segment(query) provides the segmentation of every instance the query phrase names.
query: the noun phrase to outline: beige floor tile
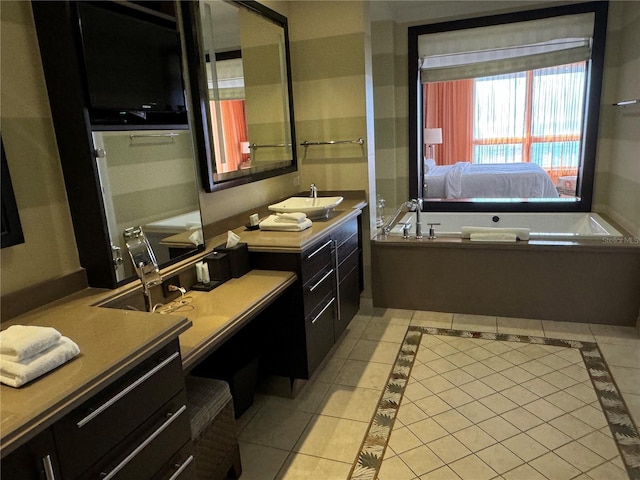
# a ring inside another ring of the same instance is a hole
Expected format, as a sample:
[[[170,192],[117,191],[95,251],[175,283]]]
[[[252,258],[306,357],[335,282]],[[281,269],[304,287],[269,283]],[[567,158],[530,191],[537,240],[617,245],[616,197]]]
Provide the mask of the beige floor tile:
[[[521,407],[519,407],[503,414],[502,415],[502,419],[503,418],[515,426],[522,431],[526,431],[539,425],[543,423],[541,419]]]
[[[402,343],[403,340],[407,331],[406,326],[382,323],[371,321],[362,333],[361,339],[371,340],[385,342]]]
[[[528,463],[544,475],[549,479],[558,480],[572,478],[580,474],[580,470],[574,467],[557,455],[552,452],[550,452]]]
[[[594,408],[593,406],[587,405],[579,409],[570,414],[591,426],[597,429],[601,428],[607,425],[607,421],[603,414],[602,410]]]
[[[423,443],[405,426],[392,430],[392,432],[389,441],[389,447],[391,447],[393,451],[399,454],[420,446]]]
[[[547,422],[564,414],[565,412],[559,408],[550,403],[544,399],[539,399],[535,401],[530,403],[523,406],[526,410]]]
[[[469,455],[449,465],[463,480],[487,480],[496,476],[496,472],[492,469],[478,457],[474,455]]]
[[[464,330],[497,333],[496,317],[479,315],[465,314],[454,314],[453,319],[452,328],[455,330]]]
[[[422,420],[430,416],[426,413],[414,403],[407,403],[403,402],[397,413],[397,419],[401,421],[403,425],[410,425],[417,422]]]
[[[482,363],[490,368],[495,371],[498,372],[508,369],[514,366],[512,363],[504,359],[499,356],[494,356],[480,362]]]
[[[517,384],[524,384],[524,383],[534,379],[535,377],[530,373],[518,366],[514,366],[502,371],[501,374],[507,378],[511,380]]]
[[[476,455],[480,458],[496,472],[501,474],[513,469],[523,464],[523,460],[521,459],[504,446],[500,444],[496,444],[476,453]]]
[[[449,434],[449,433],[432,419],[429,418],[412,424],[408,426],[409,430],[414,434],[425,444]]]
[[[258,411],[264,406],[266,402],[267,396],[257,393],[254,398],[254,402],[236,421],[236,428],[239,435],[242,432],[246,426],[253,418]]]
[[[435,353],[442,357],[444,357],[455,354],[461,352],[457,348],[453,347],[449,342],[443,342],[433,346],[429,349]],[[445,339],[448,337],[441,337]]]
[[[613,462],[608,462],[599,466],[588,472],[589,478],[596,480],[628,480],[627,472],[623,469],[617,466]]]
[[[451,328],[453,317],[452,313],[437,312],[429,311],[415,311],[411,321],[411,325],[430,327],[449,329]]]
[[[423,475],[444,465],[443,461],[429,448],[422,444],[421,446],[403,453],[399,455],[403,462],[408,465],[411,470],[418,476]]]
[[[573,363],[563,358],[557,354],[551,354],[544,357],[539,357],[538,361],[556,370],[567,367],[573,364]]]
[[[577,381],[582,383],[590,381],[590,377],[585,365],[577,364],[569,366],[558,370],[558,371],[572,378]]]
[[[411,480],[416,478],[415,474],[398,456],[385,460],[382,463],[377,479],[380,480]],[[323,477],[317,477],[318,479]]]
[[[550,421],[549,424],[574,439],[579,438],[592,432],[594,428],[568,413]]]
[[[438,374],[428,367],[421,362],[416,361],[416,363],[412,369],[411,374],[411,378],[419,381],[438,375]]]
[[[414,310],[401,309],[387,308],[383,315],[383,318],[396,319],[403,319],[410,320],[413,316],[415,312]],[[410,324],[407,321],[406,325]]]
[[[311,414],[294,410],[294,409],[278,407],[269,405],[264,405],[255,415],[242,431],[239,438],[245,442],[287,450],[291,450],[311,419]]]
[[[325,360],[314,374],[312,379],[319,382],[332,383],[344,365],[347,360],[343,358],[332,357]]]
[[[640,425],[640,395],[631,394],[625,393],[623,397],[628,408],[630,415],[633,419],[636,425]]]
[[[438,394],[441,400],[443,400],[453,408],[457,408],[471,402],[475,400],[472,397],[460,389],[456,387],[445,391]]]
[[[413,402],[429,396],[433,393],[425,387],[419,382],[415,381],[417,382],[409,383],[405,389],[404,397]]]
[[[457,432],[453,436],[455,437],[472,452],[476,452],[496,443],[496,440],[477,426],[473,425]]]
[[[351,464],[347,463],[338,462],[322,458],[296,453],[291,453],[276,478],[279,480],[315,480],[319,479],[328,480],[343,480],[348,477],[351,468]]]
[[[437,395],[431,395],[415,402],[416,406],[420,408],[427,416],[432,417],[446,411],[451,409],[451,406],[442,399]]]
[[[461,351],[451,355],[447,357],[447,360],[454,364],[458,367],[462,367],[476,362],[477,360],[468,355]]]
[[[455,385],[459,386],[470,382],[476,379],[465,371],[460,368],[455,369],[442,374],[443,377],[448,380]],[[474,359],[473,362],[477,362]],[[453,357],[449,357],[450,359]]]
[[[364,331],[371,320],[371,316],[356,315],[347,326],[342,338],[359,339],[361,335]]]
[[[457,369],[457,366],[444,358],[440,358],[426,362],[426,366],[427,366],[439,374],[451,371]]]
[[[528,372],[538,377],[554,371],[554,369],[546,365],[538,360],[530,360],[530,361],[520,365],[519,366]],[[545,356],[540,358],[546,358]]]
[[[605,343],[636,346],[640,345],[640,337],[636,328],[632,327],[628,327],[607,325],[600,325],[592,324],[590,328],[596,340],[600,344]]]
[[[486,359],[494,355],[493,353],[487,350],[480,346],[476,346],[465,351],[465,353],[477,361],[481,361]]]
[[[337,358],[348,358],[351,352],[358,341],[358,339],[352,337],[342,336],[334,346],[328,355],[329,356]]]
[[[495,439],[500,442],[505,440],[520,433],[520,431],[501,417],[494,417],[479,423],[478,426]]]
[[[572,441],[571,437],[567,436],[563,432],[548,424],[544,423],[527,431],[527,434],[539,443],[550,450],[553,450]]]
[[[352,463],[356,457],[359,447],[368,427],[368,423],[319,415],[315,415],[311,420],[292,450],[296,452],[342,462]]]
[[[575,348],[562,348],[554,354],[564,359],[573,364],[577,363],[584,364],[581,354],[579,350]]]
[[[333,383],[363,388],[381,389],[386,383],[392,366],[387,364],[371,363],[348,359],[344,363],[341,369],[335,378]]]
[[[327,392],[317,408],[316,413],[341,418],[365,422],[369,422],[372,417],[378,403],[380,392],[376,390],[351,387],[340,385],[332,385]]]
[[[430,377],[421,381],[420,383],[431,391],[436,394],[455,387],[455,385],[450,382],[440,375],[435,375],[437,376]]]
[[[266,480],[275,478],[277,474],[289,455],[289,451],[243,442],[239,443],[242,462],[242,480]]]
[[[295,398],[289,398],[272,395],[265,395],[265,404],[285,408],[289,408],[305,412],[314,413],[323,399],[331,384],[317,381],[312,381],[306,383],[302,389],[298,393]]]
[[[542,322],[545,335],[548,338],[555,338],[559,339],[583,341],[595,342],[595,339],[590,329],[588,324],[568,322],[552,321],[543,320]]]
[[[544,336],[542,325],[542,321],[538,320],[506,317],[497,317],[497,329],[498,333],[521,335],[540,337]]]
[[[518,351],[526,355],[531,359],[536,359],[547,356],[551,353],[542,346],[544,345],[531,344],[527,344],[519,349]]]
[[[522,366],[524,364],[533,360],[523,353],[518,350],[512,350],[502,354],[501,357],[514,365]]]
[[[512,387],[516,385],[516,383],[499,373],[495,373],[488,376],[482,378],[482,382],[499,392],[507,389]]]
[[[607,460],[610,460],[620,455],[615,441],[610,437],[605,435],[599,431],[595,431],[590,434],[583,437],[577,440],[582,444],[600,456]]]
[[[525,464],[518,467],[511,471],[504,474],[503,477],[508,480],[549,480],[539,472],[531,467],[529,464]]]
[[[509,399],[518,405],[521,406],[525,405],[537,400],[539,398],[536,394],[520,385],[516,385],[512,387],[502,391],[502,395]]]
[[[495,417],[495,413],[478,401],[474,401],[457,408],[457,410],[470,420],[472,422],[477,424],[490,418]]]
[[[484,348],[490,351],[496,355],[501,355],[505,353],[509,352],[513,350],[514,346],[519,345],[518,343],[512,342],[498,341],[492,340],[485,344]]]
[[[536,441],[525,433],[521,433],[502,442],[503,445],[524,461],[528,462],[547,453],[548,449]]]
[[[619,389],[623,393],[629,393],[637,395],[640,395],[640,364],[635,368],[615,366],[609,366],[610,370]]]
[[[573,396],[562,391],[559,391],[545,397],[545,400],[557,407],[561,409],[565,412],[571,412],[580,408],[584,406],[584,403]]]
[[[464,416],[457,411],[453,409],[431,417],[450,433],[455,433],[455,432],[472,425],[472,423]]]
[[[558,371],[555,371],[542,376],[540,378],[551,384],[559,389],[566,389],[580,382]]]
[[[569,463],[583,472],[585,472],[605,462],[605,459],[601,457],[591,450],[579,443],[574,441],[555,450],[556,454]]]
[[[573,396],[587,404],[593,403],[598,401],[596,393],[591,385],[577,384],[563,390],[564,392],[569,394]]]
[[[428,446],[445,464],[449,464],[459,459],[472,453],[469,449],[452,435],[449,435],[429,443]]]
[[[495,371],[483,364],[479,362],[476,363],[472,364],[462,367],[462,371],[463,370],[477,379],[480,379],[487,376],[495,373]]]
[[[502,414],[519,406],[506,397],[499,393],[496,393],[483,398],[479,401],[488,408],[497,414]]]
[[[448,466],[444,466],[431,472],[425,475],[420,477],[420,480],[460,480],[460,477],[452,470]]]
[[[373,341],[371,340],[360,339],[352,349],[348,357],[349,359],[379,363],[394,364],[399,350],[399,346],[397,343]]]

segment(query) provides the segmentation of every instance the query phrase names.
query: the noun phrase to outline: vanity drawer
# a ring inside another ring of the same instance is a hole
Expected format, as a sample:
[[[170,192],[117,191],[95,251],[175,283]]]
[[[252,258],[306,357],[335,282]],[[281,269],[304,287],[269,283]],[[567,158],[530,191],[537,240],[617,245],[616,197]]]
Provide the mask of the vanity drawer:
[[[353,218],[342,225],[336,230],[332,233],[332,238],[337,241],[338,246],[342,245],[347,239],[354,235],[357,235],[358,231],[358,218]]]
[[[191,441],[183,446],[181,450],[172,457],[153,478],[161,480],[197,480],[197,477],[195,465],[195,458]]]
[[[358,249],[359,244],[358,239],[358,235],[356,234],[350,237],[343,242],[338,248],[338,261],[338,265],[342,268],[341,266],[348,256]]]
[[[177,339],[124,376],[53,425],[54,434],[59,450],[59,461],[64,478],[75,478],[100,458],[119,444],[132,432],[148,419],[170,399],[184,388],[184,379]]]
[[[103,480],[118,479],[147,479],[156,478],[156,474],[165,466],[167,458],[173,457],[190,439],[190,426],[187,409],[187,401],[185,391],[183,390],[164,405],[136,431],[102,458],[79,478],[84,479],[99,479]]]
[[[336,309],[336,298],[332,294],[324,298],[320,304],[306,319],[307,368],[310,376],[314,372],[334,343],[334,335],[333,326]]]
[[[305,284],[317,274],[322,269],[326,266],[332,264],[333,244],[333,240],[329,238],[324,238],[324,239],[305,251],[302,256],[301,265],[302,283]]]
[[[304,294],[303,299],[305,312],[310,312],[315,309],[318,304],[328,295],[334,292],[336,282],[335,277],[335,270],[330,265],[327,266],[309,281],[304,287]]]

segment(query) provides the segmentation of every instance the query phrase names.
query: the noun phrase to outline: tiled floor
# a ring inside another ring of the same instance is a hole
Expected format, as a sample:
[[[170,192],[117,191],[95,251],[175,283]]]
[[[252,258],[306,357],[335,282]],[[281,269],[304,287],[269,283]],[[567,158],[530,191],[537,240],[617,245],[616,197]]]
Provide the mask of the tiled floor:
[[[380,480],[450,479],[571,479],[588,480],[628,478],[579,353],[574,349],[424,334],[390,438],[379,476]],[[242,480],[296,479],[347,479],[409,325],[476,331],[483,331],[597,342],[636,423],[640,424],[640,340],[636,329],[530,320],[402,310],[379,310],[363,307],[317,373],[294,399],[258,394],[255,403],[239,420],[241,453],[243,465]]]

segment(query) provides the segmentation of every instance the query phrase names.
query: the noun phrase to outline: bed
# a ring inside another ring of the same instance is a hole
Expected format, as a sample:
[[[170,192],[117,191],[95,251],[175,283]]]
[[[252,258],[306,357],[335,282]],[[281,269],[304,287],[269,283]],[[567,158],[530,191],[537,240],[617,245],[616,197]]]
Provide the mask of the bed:
[[[528,163],[475,164],[461,162],[451,165],[437,166],[432,159],[424,159],[424,184],[423,197],[428,198],[444,198],[448,199],[471,198],[557,198],[559,194],[548,174],[538,164]]]

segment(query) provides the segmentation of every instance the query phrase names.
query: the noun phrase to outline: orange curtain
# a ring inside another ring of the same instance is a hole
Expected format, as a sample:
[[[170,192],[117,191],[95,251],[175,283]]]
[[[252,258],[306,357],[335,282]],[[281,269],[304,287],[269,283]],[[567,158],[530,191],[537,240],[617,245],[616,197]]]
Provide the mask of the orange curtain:
[[[424,96],[425,128],[441,128],[443,144],[434,146],[434,158],[437,165],[450,165],[460,161],[471,162],[473,151],[473,78],[453,81],[428,83],[424,85]]]
[[[241,147],[241,142],[247,141],[247,134],[245,116],[244,100],[225,100],[220,102],[223,129],[224,133],[225,153],[226,162],[225,171],[236,171],[245,160],[246,155],[242,154]]]

